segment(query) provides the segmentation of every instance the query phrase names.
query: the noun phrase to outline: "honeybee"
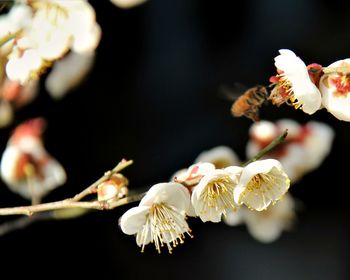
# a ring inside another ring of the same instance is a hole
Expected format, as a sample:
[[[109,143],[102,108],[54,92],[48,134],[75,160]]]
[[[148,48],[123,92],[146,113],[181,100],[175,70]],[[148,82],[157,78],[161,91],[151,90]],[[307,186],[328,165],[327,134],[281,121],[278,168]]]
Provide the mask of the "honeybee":
[[[258,85],[247,90],[234,102],[231,108],[231,112],[233,116],[237,117],[244,116],[254,121],[259,121],[259,109],[267,100],[270,94],[269,90],[264,86]]]

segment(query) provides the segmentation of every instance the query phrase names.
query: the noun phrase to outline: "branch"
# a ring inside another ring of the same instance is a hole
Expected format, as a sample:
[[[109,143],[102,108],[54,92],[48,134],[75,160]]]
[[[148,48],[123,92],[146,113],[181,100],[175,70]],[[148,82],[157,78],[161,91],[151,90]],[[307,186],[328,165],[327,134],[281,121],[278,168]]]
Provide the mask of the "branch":
[[[242,165],[243,167],[257,160],[258,160],[268,153],[284,141],[288,134],[288,130],[286,129],[285,131],[276,138],[268,145],[264,148],[255,156]]]
[[[127,160],[122,160],[122,161],[118,163],[119,164],[112,169],[112,170],[105,172],[105,174],[100,178],[84,190],[78,194],[74,196],[72,200],[75,201],[79,201],[89,194],[92,194],[97,192],[97,186],[103,182],[109,179],[114,174],[119,172],[125,168],[131,165],[133,162],[132,160],[126,161]]]
[[[60,201],[53,202],[40,204],[36,205],[15,207],[4,208],[0,208],[0,215],[25,215],[30,216],[35,213],[55,210],[62,209],[79,208],[101,210],[108,210],[130,203],[135,201],[139,201],[146,193],[137,194],[121,199],[115,198],[110,200],[104,201],[93,201],[87,202],[75,201],[72,199],[67,199]]]

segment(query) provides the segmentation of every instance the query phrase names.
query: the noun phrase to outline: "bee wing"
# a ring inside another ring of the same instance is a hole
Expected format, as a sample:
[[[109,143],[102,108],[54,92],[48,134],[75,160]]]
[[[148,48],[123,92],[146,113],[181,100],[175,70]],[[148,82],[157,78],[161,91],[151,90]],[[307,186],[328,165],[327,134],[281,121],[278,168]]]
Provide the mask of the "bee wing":
[[[233,102],[239,98],[239,97],[249,88],[245,85],[241,83],[237,82],[232,86],[228,85],[221,85],[219,89],[219,95],[221,98],[222,99],[228,101]]]

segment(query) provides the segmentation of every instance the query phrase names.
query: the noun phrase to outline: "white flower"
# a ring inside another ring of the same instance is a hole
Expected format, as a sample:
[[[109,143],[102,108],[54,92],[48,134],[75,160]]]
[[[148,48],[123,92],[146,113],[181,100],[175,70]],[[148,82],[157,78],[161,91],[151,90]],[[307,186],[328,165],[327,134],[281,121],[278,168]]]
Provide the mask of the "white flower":
[[[224,223],[230,226],[237,226],[242,224],[243,222],[244,224],[244,207],[241,207],[235,211],[228,211],[224,217],[223,218]]]
[[[340,120],[346,121],[350,121],[350,74],[345,74],[341,72],[334,72],[325,74],[321,77],[319,85],[322,96],[322,103],[325,108],[333,115]],[[328,66],[330,68],[335,68],[339,67],[350,68],[350,58],[348,59],[340,60],[335,62]]]
[[[55,63],[52,70],[47,77],[45,85],[47,90],[52,97],[57,98],[61,98],[69,91],[73,89],[84,79],[91,69],[93,65],[95,55],[92,53],[86,53],[81,54],[73,52],[71,52],[62,59]]]
[[[128,9],[129,8],[143,4],[147,0],[111,0],[112,3],[120,8]]]
[[[274,123],[266,121],[262,121],[258,123],[253,124],[250,130],[250,139],[247,144],[246,154],[248,158],[252,158],[263,148],[268,144],[284,130],[288,128],[288,135],[284,142],[270,152],[264,157],[273,158],[279,160],[292,182],[294,183],[299,180],[307,173],[317,168],[329,153],[331,148],[334,135],[332,128],[325,124],[320,122],[310,122],[304,125],[299,124],[293,120],[289,119],[283,119]],[[270,127],[269,130],[265,128]]]
[[[54,0],[49,0],[45,1],[34,1],[30,4],[33,10],[30,21],[26,20],[26,25],[21,24],[21,32],[15,42],[15,47],[10,54],[6,71],[9,78],[24,84],[29,80],[40,76],[45,69],[51,65],[50,63],[61,58],[70,50],[82,54],[91,53],[96,49],[101,37],[101,30],[99,26],[96,22],[95,12],[91,5],[85,0],[66,1]]]
[[[66,179],[66,174],[62,166],[53,158],[47,152],[42,144],[41,135],[44,123],[42,119],[35,119],[26,122],[18,126],[11,137],[2,156],[0,169],[2,178],[11,190],[19,194],[26,199],[34,199],[39,200],[53,189],[65,183]]]
[[[228,211],[235,211],[237,207],[233,197],[234,190],[238,182],[238,178],[242,169],[243,168],[233,166],[225,169],[217,169],[205,175],[194,189],[191,198],[196,215],[200,217],[203,222],[209,221],[214,222],[220,222],[223,213],[225,216]]]
[[[36,77],[38,72],[43,68],[44,62],[37,50],[33,49],[29,49],[24,51],[23,53],[19,50],[16,47],[11,54],[8,62],[6,65],[6,71],[8,78],[14,81],[17,81],[23,84],[27,83],[31,78]]]
[[[225,146],[218,146],[216,147],[211,149],[207,151],[204,151],[198,155],[198,156],[195,160],[196,164],[198,162],[209,162],[213,164],[217,168],[224,168],[230,166],[239,165],[240,161],[238,157],[234,151],[229,147]]]
[[[292,50],[284,49],[279,50],[280,54],[275,59],[275,64],[276,68],[282,72],[279,76],[279,80],[280,86],[284,88],[288,94],[290,100],[295,108],[301,108],[305,113],[312,114],[319,110],[321,106],[321,95],[317,87],[311,80],[309,76],[307,68],[304,62],[291,51]]]
[[[139,206],[130,209],[120,218],[120,225],[123,232],[130,235],[136,234],[136,241],[142,252],[146,244],[154,243],[156,250],[160,253],[162,245],[166,245],[170,254],[173,248],[183,241],[186,232],[191,237],[191,231],[186,221],[186,217],[187,211],[190,205],[190,195],[187,189],[179,183],[172,182],[170,183],[159,183],[150,188],[146,195],[141,201]]]
[[[240,210],[242,213],[243,219],[247,226],[249,233],[257,240],[264,243],[269,243],[274,241],[278,239],[284,230],[289,230],[293,224],[296,217],[295,212],[295,203],[291,195],[286,194],[283,198],[274,205],[270,206],[266,211],[257,212],[259,211],[253,211],[246,208],[241,208]]]
[[[330,152],[331,150],[334,137],[334,132],[332,128],[328,125],[324,123],[314,121],[310,121],[305,126],[305,130],[308,132],[303,142],[303,144],[305,151],[305,158],[303,164],[305,168],[305,172],[309,172],[319,167],[323,161]]]
[[[190,166],[190,167],[186,169],[182,169],[173,174],[171,178],[171,181],[179,182],[187,185],[192,187],[198,184],[199,180],[205,175],[215,170],[215,166],[211,163],[207,162],[200,162]]]
[[[239,183],[234,190],[234,200],[239,205],[244,204],[253,210],[260,211],[265,210],[270,204],[275,202],[282,198],[282,196],[289,190],[290,181],[287,175],[283,170],[282,166],[279,161],[272,159],[267,159],[265,160],[256,161],[247,165],[242,171]]]

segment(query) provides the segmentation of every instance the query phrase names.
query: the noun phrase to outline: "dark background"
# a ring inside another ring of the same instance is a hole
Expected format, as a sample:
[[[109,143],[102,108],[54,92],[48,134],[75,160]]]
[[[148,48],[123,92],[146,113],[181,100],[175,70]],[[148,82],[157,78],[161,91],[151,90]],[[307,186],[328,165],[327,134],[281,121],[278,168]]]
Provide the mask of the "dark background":
[[[103,33],[94,69],[84,84],[59,102],[53,101],[43,88],[37,100],[17,113],[15,124],[0,131],[0,143],[3,150],[11,130],[19,123],[29,118],[41,116],[48,120],[48,127],[44,136],[47,149],[64,165],[68,174],[67,184],[46,197],[44,201],[53,201],[73,196],[115,165],[123,157],[133,159],[136,163],[125,172],[131,182],[130,190],[165,181],[178,169],[190,165],[199,152],[217,145],[229,145],[243,158],[251,120],[231,117],[229,110],[231,103],[222,99],[219,93],[220,86],[237,82],[250,86],[268,83],[268,77],[276,72],[272,61],[280,48],[290,48],[307,63],[317,62],[325,66],[337,60],[350,57],[350,38],[348,24],[350,1],[276,1],[227,1],[151,0],[144,5],[130,10],[119,9],[106,0],[96,0],[91,2],[95,8]],[[336,135],[332,153],[318,170],[307,175],[302,181],[291,188],[291,193],[305,205],[298,215],[298,224],[292,232],[283,234],[277,242],[267,245],[261,244],[252,239],[244,227],[231,228],[223,224],[203,223],[194,219],[188,220],[196,238],[188,239],[170,255],[165,251],[159,256],[151,245],[146,247],[146,252],[141,254],[134,237],[123,234],[118,227],[118,218],[132,205],[121,207],[109,212],[95,212],[76,220],[42,222],[0,238],[1,279],[24,277],[42,277],[49,279],[53,276],[82,279],[93,276],[104,279],[193,279],[201,277],[205,279],[349,279],[350,235],[348,197],[345,192],[350,188],[347,162],[350,152],[349,124],[338,120],[324,110],[310,116],[286,106],[278,109],[267,105],[261,112],[261,118],[271,120],[289,117],[304,123],[310,120],[324,121],[335,129]],[[3,207],[27,204],[1,184],[0,202]],[[8,221],[13,217],[3,217],[1,221]]]

